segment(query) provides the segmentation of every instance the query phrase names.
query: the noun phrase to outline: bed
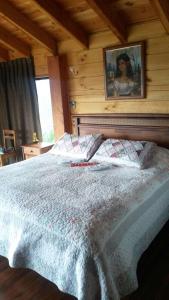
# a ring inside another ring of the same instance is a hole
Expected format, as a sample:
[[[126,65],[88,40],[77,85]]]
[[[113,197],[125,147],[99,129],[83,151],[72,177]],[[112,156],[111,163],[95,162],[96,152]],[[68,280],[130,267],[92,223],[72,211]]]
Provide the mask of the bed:
[[[114,166],[99,172],[94,172],[86,168],[72,168],[67,164],[59,163],[57,157],[49,153],[9,166],[0,169],[1,184],[0,189],[0,255],[7,257],[11,267],[30,268],[56,284],[60,290],[76,297],[80,300],[117,300],[130,293],[138,287],[136,272],[138,260],[168,219],[169,215],[169,177],[168,150],[160,148],[149,168],[142,170],[131,168],[122,168]],[[80,135],[92,133],[103,133],[105,138],[112,137],[153,141],[162,146],[169,147],[169,115],[130,115],[91,115],[73,116],[72,120],[74,132]]]

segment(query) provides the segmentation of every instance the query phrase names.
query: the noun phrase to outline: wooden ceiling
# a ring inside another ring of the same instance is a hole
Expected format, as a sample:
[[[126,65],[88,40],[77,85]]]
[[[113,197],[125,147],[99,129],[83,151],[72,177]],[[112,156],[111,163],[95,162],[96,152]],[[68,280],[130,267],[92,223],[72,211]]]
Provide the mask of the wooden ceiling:
[[[147,22],[153,20],[160,19],[167,33],[169,33],[169,0],[23,0],[0,0],[0,54],[1,60],[8,60],[15,56],[27,56],[31,55],[32,49],[37,49],[40,45],[46,48],[53,54],[57,54],[58,45],[62,40],[74,39],[82,48],[86,49],[90,47],[89,38],[91,34],[108,30],[111,30],[112,34],[117,37],[119,43],[123,43],[127,41],[128,32],[130,25],[142,22]]]

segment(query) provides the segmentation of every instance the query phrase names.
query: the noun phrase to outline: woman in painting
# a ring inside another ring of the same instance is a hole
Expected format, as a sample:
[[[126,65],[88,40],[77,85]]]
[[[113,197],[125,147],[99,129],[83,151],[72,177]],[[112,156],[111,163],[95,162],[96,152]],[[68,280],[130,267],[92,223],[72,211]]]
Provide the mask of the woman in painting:
[[[133,78],[134,76],[130,59],[127,53],[123,53],[119,55],[118,54],[116,61],[117,67],[116,72],[116,76],[113,82],[114,97],[115,96],[132,96],[135,94],[137,87],[135,86],[137,86],[136,82],[134,82]]]

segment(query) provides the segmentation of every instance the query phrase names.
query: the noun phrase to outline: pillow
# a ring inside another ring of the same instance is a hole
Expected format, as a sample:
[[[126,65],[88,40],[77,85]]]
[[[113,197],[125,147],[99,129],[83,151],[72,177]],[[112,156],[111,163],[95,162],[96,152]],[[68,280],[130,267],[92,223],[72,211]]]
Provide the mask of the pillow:
[[[109,162],[118,165],[122,166],[127,166],[136,167],[142,169],[146,167],[146,164],[151,156],[153,150],[155,146],[155,144],[151,142],[141,141],[124,140],[112,139],[106,139],[101,145],[93,157],[92,160]]]
[[[100,145],[102,141],[102,136],[101,134],[97,134],[93,135],[92,134],[83,136],[78,136],[71,134],[65,133],[55,144],[50,151],[50,153],[51,153],[62,156],[71,157],[78,159],[80,159],[89,160],[94,154]]]

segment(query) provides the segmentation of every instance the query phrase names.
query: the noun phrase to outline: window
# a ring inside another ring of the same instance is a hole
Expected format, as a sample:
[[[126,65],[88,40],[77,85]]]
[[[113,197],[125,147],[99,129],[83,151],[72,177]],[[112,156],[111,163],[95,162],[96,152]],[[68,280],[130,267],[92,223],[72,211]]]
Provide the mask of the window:
[[[42,131],[42,138],[44,142],[54,142],[54,137],[53,120],[52,116],[51,97],[50,90],[49,79],[47,78],[43,78],[41,79],[37,79],[36,82],[37,91],[38,97],[39,109],[40,119]]]

